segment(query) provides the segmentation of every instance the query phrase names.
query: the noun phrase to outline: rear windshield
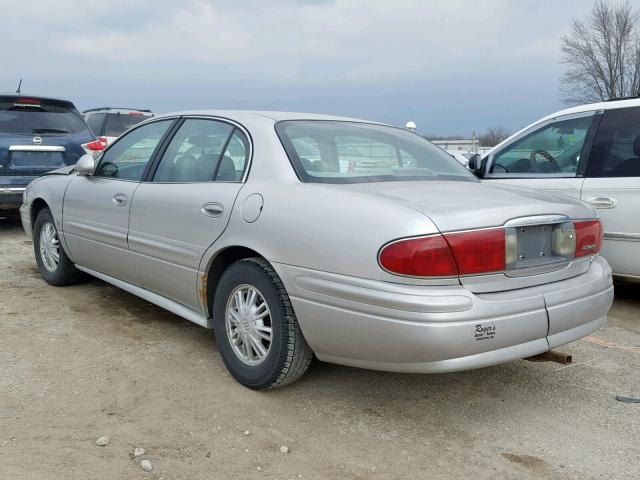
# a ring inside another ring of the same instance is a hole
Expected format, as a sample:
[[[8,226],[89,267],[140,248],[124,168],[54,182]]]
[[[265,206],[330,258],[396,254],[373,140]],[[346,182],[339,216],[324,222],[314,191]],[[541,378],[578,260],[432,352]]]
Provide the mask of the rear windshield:
[[[374,124],[340,121],[296,120],[276,123],[276,130],[300,179],[307,182],[332,183],[356,183],[390,181],[447,180],[478,181],[469,171],[443,150],[417,135],[402,129]]]
[[[84,121],[69,102],[52,102],[30,98],[22,98],[0,97],[0,133],[13,134],[59,135],[80,133],[89,130]]]
[[[141,122],[152,117],[150,114],[128,113],[109,113],[107,116],[103,134],[101,135],[108,136],[118,137],[127,130]]]

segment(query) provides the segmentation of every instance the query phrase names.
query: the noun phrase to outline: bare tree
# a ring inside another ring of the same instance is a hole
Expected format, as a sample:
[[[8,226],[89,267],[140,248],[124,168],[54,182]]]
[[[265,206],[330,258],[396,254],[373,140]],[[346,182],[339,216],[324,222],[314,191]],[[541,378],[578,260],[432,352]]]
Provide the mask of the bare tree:
[[[489,127],[485,133],[479,136],[479,140],[480,146],[492,147],[496,145],[510,136],[510,131],[504,127],[500,126],[493,127]]]
[[[585,22],[574,19],[570,34],[562,37],[561,48],[564,63],[569,64],[569,70],[562,76],[560,89],[562,100],[567,104],[587,103],[606,100],[610,98],[636,95],[640,89],[640,35],[639,12],[627,3],[612,6],[604,0],[596,0],[589,16]]]

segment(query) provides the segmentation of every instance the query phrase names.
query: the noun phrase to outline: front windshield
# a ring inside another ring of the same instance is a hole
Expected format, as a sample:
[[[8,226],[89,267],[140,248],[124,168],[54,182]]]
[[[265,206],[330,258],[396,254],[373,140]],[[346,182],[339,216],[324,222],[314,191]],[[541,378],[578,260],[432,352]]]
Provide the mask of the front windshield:
[[[446,180],[477,181],[474,176],[446,152],[417,135],[402,129],[374,124],[342,121],[295,120],[276,123],[276,130],[300,179],[307,182],[334,183],[356,183],[389,181]]]

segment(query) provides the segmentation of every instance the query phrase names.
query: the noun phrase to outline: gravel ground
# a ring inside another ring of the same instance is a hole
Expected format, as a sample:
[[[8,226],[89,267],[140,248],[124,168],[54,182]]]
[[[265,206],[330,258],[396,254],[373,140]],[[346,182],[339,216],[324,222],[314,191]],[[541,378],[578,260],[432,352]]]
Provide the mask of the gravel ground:
[[[435,375],[408,375],[359,370],[315,362],[308,374],[291,386],[270,392],[253,392],[237,384],[226,371],[218,355],[212,333],[118,289],[96,280],[61,290],[44,284],[35,267],[31,242],[23,234],[17,218],[0,219],[0,389],[0,479],[338,479],[511,478],[638,478],[640,467],[640,405],[617,402],[614,395],[640,396],[640,285],[618,285],[608,327],[562,349],[574,356],[575,365],[565,368],[557,364],[520,361],[475,371]],[[134,448],[143,448],[146,453],[134,457]]]

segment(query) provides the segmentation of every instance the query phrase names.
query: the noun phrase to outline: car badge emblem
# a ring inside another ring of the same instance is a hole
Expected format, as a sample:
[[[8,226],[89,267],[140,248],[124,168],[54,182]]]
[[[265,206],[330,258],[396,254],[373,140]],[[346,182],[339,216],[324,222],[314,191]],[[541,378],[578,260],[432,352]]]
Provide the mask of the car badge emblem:
[[[42,138],[38,136],[35,136],[32,140],[35,145],[39,145],[42,144]]]

